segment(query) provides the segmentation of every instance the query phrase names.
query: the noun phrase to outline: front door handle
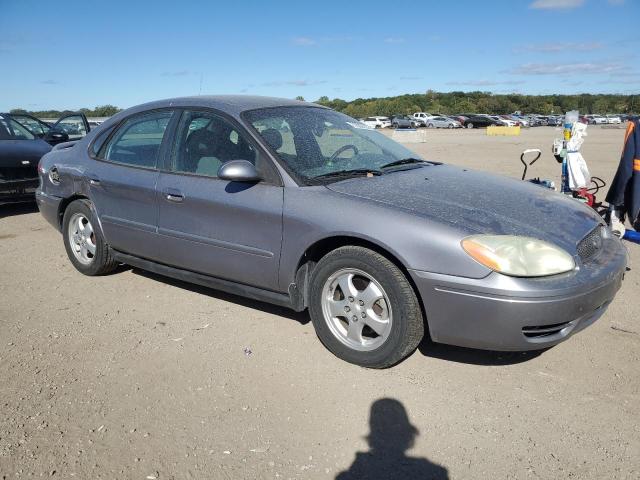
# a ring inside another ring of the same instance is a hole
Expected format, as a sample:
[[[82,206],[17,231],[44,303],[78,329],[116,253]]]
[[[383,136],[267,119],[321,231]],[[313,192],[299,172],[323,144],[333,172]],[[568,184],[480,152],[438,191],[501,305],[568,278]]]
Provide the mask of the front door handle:
[[[100,181],[98,177],[96,175],[89,173],[86,176],[88,177],[89,183],[89,184],[93,186],[97,186],[100,185]]]
[[[166,199],[169,201],[179,203],[177,202],[181,202],[184,200],[184,196],[167,193],[166,195]]]
[[[177,190],[172,188],[168,188],[163,192],[166,200],[178,203],[183,201],[184,197],[181,192]]]

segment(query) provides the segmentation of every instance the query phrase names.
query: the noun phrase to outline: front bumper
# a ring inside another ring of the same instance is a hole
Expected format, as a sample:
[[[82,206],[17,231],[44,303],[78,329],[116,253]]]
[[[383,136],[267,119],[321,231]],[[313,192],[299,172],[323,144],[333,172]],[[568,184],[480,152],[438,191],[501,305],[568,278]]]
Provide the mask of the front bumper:
[[[532,279],[510,277],[493,272],[483,279],[471,279],[409,270],[422,298],[431,337],[436,342],[468,347],[492,350],[519,351],[547,348],[561,342],[595,322],[604,312],[621,286],[627,263],[627,253],[620,241],[614,238],[610,238],[605,241],[600,253],[576,271],[551,277]]]
[[[25,179],[16,179],[8,180],[0,179],[0,204],[27,202],[32,202],[34,199],[34,193],[39,183],[38,178],[27,178]]]

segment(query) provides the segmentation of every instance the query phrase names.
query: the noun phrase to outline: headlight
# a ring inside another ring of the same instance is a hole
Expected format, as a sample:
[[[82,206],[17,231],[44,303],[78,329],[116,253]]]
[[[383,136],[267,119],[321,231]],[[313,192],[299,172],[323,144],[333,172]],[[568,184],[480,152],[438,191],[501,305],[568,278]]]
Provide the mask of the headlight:
[[[562,249],[548,242],[528,237],[505,235],[473,235],[462,240],[461,244],[466,253],[483,265],[495,271],[508,275],[520,277],[539,277],[562,273],[575,269],[575,263],[571,255]]]

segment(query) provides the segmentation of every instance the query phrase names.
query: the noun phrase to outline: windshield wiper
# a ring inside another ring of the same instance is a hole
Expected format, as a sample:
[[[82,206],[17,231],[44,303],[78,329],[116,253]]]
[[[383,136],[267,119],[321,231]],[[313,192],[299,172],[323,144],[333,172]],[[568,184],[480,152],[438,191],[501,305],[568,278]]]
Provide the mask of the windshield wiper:
[[[380,168],[383,169],[397,166],[401,165],[416,164],[433,164],[433,162],[429,162],[418,158],[410,157],[394,161],[381,166]]]
[[[362,176],[372,175],[377,176],[382,175],[382,171],[373,169],[352,169],[350,170],[343,170],[331,172],[307,178],[307,181],[313,183],[320,180],[331,179],[339,179]]]

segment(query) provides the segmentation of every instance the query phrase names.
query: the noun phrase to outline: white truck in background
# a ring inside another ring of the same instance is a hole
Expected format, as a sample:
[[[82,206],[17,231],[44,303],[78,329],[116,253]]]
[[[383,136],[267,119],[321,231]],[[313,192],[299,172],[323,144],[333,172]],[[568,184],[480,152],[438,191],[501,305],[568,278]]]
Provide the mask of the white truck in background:
[[[425,126],[426,128],[428,121],[427,123],[428,119],[436,117],[435,116],[435,115],[425,112],[417,112],[413,114],[412,118],[417,122],[419,122],[419,126]]]

